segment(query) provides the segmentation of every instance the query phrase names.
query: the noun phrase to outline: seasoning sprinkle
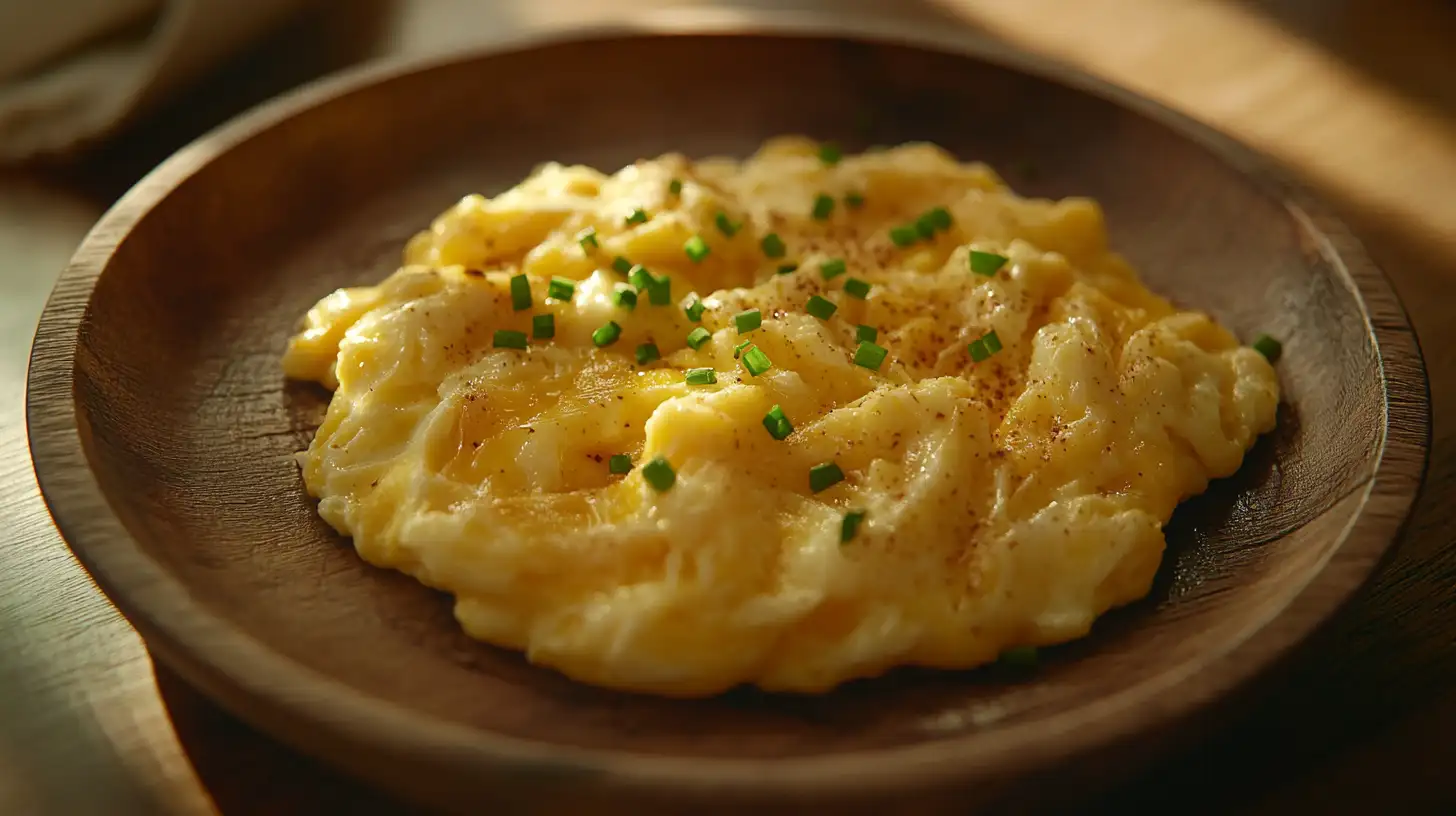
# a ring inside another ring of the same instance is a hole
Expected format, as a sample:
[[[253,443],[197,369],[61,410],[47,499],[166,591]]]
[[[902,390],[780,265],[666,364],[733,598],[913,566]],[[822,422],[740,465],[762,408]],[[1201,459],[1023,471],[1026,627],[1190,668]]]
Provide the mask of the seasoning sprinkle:
[[[627,275],[633,267],[632,262],[623,256],[616,256],[612,262],[612,268],[620,274]]]
[[[678,196],[682,193],[683,184],[681,180],[676,178],[670,180],[668,187],[669,195]]]
[[[685,371],[685,382],[689,385],[704,385],[715,384],[717,381],[715,369],[704,367],[702,368],[692,368]]]
[[[609,457],[609,472],[618,475],[629,473],[632,469],[632,462],[631,457],[625,454],[616,454]]]
[[[968,260],[968,264],[971,271],[976,274],[988,277],[994,276],[1008,261],[1007,257],[993,253],[970,250]]]
[[[711,339],[711,333],[703,327],[700,326],[693,329],[687,336],[686,341],[688,346],[693,350],[697,350]]]
[[[861,279],[850,277],[844,283],[843,288],[846,294],[852,297],[862,300],[866,299],[871,289],[871,284]]]
[[[762,238],[761,243],[761,248],[766,257],[773,259],[782,258],[786,253],[786,246],[784,242],[777,233],[769,233]]]
[[[813,204],[811,213],[814,220],[827,220],[832,214],[835,204],[834,200],[831,196],[821,193],[816,196]]]
[[[639,365],[645,365],[649,363],[660,359],[660,352],[657,346],[653,343],[649,343],[640,344],[635,350],[635,354],[636,360]]]
[[[752,346],[742,355],[742,363],[751,376],[759,376],[771,369],[772,365],[770,358],[760,349],[756,346]]]
[[[733,223],[725,212],[719,211],[715,217],[715,224],[719,231],[725,236],[731,238],[736,234],[741,225]]]
[[[769,434],[776,440],[781,441],[788,437],[794,430],[792,425],[783,412],[781,406],[776,404],[765,415],[762,422]]]
[[[609,322],[593,331],[592,337],[593,343],[598,347],[604,347],[616,342],[619,338],[621,333],[621,327],[614,320]]]
[[[841,523],[841,530],[840,539],[841,543],[846,543],[852,540],[856,535],[861,524],[866,516],[866,512],[862,510],[853,510],[845,513]]]
[[[858,325],[856,328],[856,342],[876,342],[878,335],[878,330],[874,327],[866,325]]]
[[[554,314],[536,314],[532,319],[532,336],[536,339],[550,339],[554,337],[555,331]]]
[[[560,277],[554,277],[550,279],[548,286],[548,297],[562,301],[569,301],[573,298],[575,289],[575,282],[569,279]]]
[[[755,330],[761,327],[762,321],[762,316],[759,309],[750,309],[739,313],[733,317],[735,327],[739,334],[744,334]]]
[[[642,473],[644,480],[658,492],[664,492],[670,489],[675,483],[675,473],[669,462],[663,456],[658,456],[642,467]]]
[[[496,330],[493,336],[493,347],[498,348],[521,349],[526,349],[528,345],[528,339],[524,332],[509,330]]]
[[[685,242],[684,246],[684,250],[689,259],[695,263],[699,263],[710,254],[710,250],[707,244],[700,235],[694,235]]]
[[[577,241],[583,250],[585,252],[599,247],[599,245],[596,231],[594,227],[588,227],[578,233],[576,237]]]
[[[809,299],[806,305],[806,312],[811,315],[821,320],[829,320],[837,310],[837,305],[825,298],[819,295],[813,295]]]
[[[648,220],[648,214],[641,208],[636,208],[625,218],[625,225],[632,225],[644,223]]]
[[[1262,355],[1271,363],[1277,362],[1282,353],[1282,343],[1268,334],[1260,334],[1252,344],[1252,348],[1257,351]]]
[[[809,478],[810,488],[813,493],[819,493],[843,481],[844,475],[839,466],[831,461],[812,466],[809,472]]]
[[[841,161],[843,156],[840,148],[835,142],[824,142],[819,149],[819,157],[824,164],[832,167]]]
[[[706,307],[702,300],[694,294],[692,298],[684,308],[685,315],[691,321],[696,322],[700,322]]]
[[[887,349],[879,346],[872,342],[863,341],[858,344],[852,361],[856,364],[869,369],[878,371],[886,357],[888,353]]]
[[[844,259],[837,258],[820,263],[820,270],[821,274],[826,281],[846,273],[847,269],[847,265]]]
[[[532,295],[529,280],[526,275],[520,274],[511,277],[509,285],[513,309],[519,311],[531,308],[532,304]]]
[[[891,229],[889,234],[892,241],[897,247],[904,248],[908,247],[917,242],[919,236],[913,226],[898,226]]]
[[[637,304],[638,298],[637,292],[631,289],[621,289],[614,292],[613,299],[615,305],[620,308],[630,311],[634,309]]]

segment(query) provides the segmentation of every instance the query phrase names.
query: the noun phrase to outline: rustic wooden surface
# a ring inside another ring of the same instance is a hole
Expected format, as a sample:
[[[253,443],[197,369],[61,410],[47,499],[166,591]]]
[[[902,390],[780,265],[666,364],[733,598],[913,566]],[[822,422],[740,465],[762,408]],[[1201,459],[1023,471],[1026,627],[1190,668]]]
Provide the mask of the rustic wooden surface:
[[[1334,810],[1436,811],[1456,807],[1456,781],[1445,771],[1456,752],[1456,629],[1448,622],[1456,557],[1446,547],[1456,536],[1452,491],[1456,476],[1456,329],[1447,314],[1456,297],[1456,58],[1456,7],[1440,0],[1251,3],[1161,0],[941,0],[937,9],[897,2],[899,13],[953,15],[1026,48],[1059,57],[1177,107],[1262,149],[1295,170],[1342,211],[1394,279],[1421,337],[1431,378],[1434,424],[1429,484],[1399,551],[1364,598],[1286,674],[1278,677],[1257,709],[1114,796],[1117,802],[1201,810],[1233,805],[1263,813],[1316,804]],[[0,406],[0,506],[8,533],[0,558],[0,813],[403,812],[401,808],[238,725],[164,672],[156,677],[139,641],[96,592],[49,526],[25,457],[18,405],[28,336],[48,284],[92,218],[163,153],[229,113],[295,81],[380,51],[418,50],[466,43],[475,29],[607,12],[580,1],[495,6],[489,14],[458,0],[421,0],[395,5],[380,2],[342,27],[322,16],[301,21],[85,165],[0,178],[0,378],[12,387]],[[473,26],[460,22],[462,14],[488,15]],[[858,0],[866,9],[892,5]]]

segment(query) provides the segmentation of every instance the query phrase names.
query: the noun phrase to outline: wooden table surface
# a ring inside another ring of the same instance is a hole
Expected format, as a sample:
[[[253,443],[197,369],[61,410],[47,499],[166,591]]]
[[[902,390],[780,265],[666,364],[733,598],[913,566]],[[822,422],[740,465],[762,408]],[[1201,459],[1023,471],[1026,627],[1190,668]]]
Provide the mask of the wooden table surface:
[[[1282,812],[1299,806],[1331,812],[1453,812],[1456,802],[1456,635],[1456,425],[1456,50],[1456,5],[1449,0],[840,0],[836,6],[958,20],[1023,47],[1069,61],[1211,123],[1285,163],[1343,212],[1396,284],[1420,336],[1430,376],[1434,420],[1432,455],[1426,488],[1397,552],[1363,595],[1281,675],[1268,681],[1253,709],[1113,794],[1102,806],[1149,805],[1180,810]],[[26,354],[37,315],[53,279],[91,222],[150,166],[205,128],[294,83],[379,54],[463,46],[483,32],[602,17],[669,3],[566,0],[479,3],[462,0],[371,0],[303,16],[80,164],[0,175],[0,502],[0,814],[257,813],[405,813],[410,809],[293,753],[235,721],[151,662],[140,640],[97,591],[48,522],[26,454],[21,406]],[[741,0],[737,5],[786,6],[771,0]]]

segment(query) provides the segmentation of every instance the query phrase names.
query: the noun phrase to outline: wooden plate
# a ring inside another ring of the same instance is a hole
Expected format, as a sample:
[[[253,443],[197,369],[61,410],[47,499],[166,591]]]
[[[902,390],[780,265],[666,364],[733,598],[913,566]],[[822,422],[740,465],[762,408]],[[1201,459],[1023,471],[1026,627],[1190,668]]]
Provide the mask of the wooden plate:
[[[142,181],[95,228],[60,281],[38,331],[29,383],[30,441],[45,497],[67,541],[161,659],[248,721],[369,779],[438,805],[578,813],[612,803],[644,812],[665,804],[726,812],[745,808],[869,812],[888,802],[924,813],[998,802],[1027,805],[1122,770],[1191,727],[1187,718],[1275,661],[1338,607],[1372,571],[1397,534],[1423,477],[1428,430],[1427,385],[1415,337],[1388,283],[1339,221],[1248,151],[1177,115],[1076,74],[957,34],[843,19],[740,15],[729,21],[677,17],[653,30],[598,31],[350,75],[282,98],[189,146]],[[742,154],[782,131],[839,139],[849,148],[924,138],[1005,169],[1012,185],[1033,195],[1092,195],[1105,205],[1115,242],[1159,292],[1213,313],[1243,337],[1264,330],[1286,339],[1279,429],[1252,452],[1241,472],[1181,509],[1170,526],[1165,566],[1149,600],[1107,617],[1089,639],[1054,650],[1034,674],[902,672],[809,700],[736,693],[708,701],[672,702],[590,689],[462,636],[443,597],[400,575],[368,567],[315,516],[291,457],[306,444],[326,405],[324,392],[283,381],[278,363],[287,336],[313,301],[340,285],[377,281],[394,268],[406,237],[465,192],[498,192],[548,158],[612,168],[663,151]]]

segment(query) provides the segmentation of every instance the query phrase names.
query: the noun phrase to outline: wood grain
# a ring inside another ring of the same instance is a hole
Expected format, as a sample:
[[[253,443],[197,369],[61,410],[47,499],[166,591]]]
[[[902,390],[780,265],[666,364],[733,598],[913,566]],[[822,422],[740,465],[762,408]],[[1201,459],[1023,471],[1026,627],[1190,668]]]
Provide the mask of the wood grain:
[[[52,512],[80,556],[165,661],[254,723],[367,777],[460,810],[488,793],[515,807],[566,811],[603,800],[622,805],[865,809],[914,801],[919,810],[1041,801],[1079,788],[1050,788],[1030,775],[1075,769],[1078,783],[1108,782],[1175,736],[1167,727],[1255,675],[1312,630],[1357,588],[1390,544],[1421,482],[1427,431],[1426,382],[1413,335],[1392,292],[1351,235],[1325,209],[1233,142],[1100,84],[983,44],[908,28],[897,33],[1063,78],[1127,107],[985,62],[910,48],[813,38],[705,36],[572,43],[350,79],[281,101],[177,155],[125,197],[92,233],[57,287],[37,335],[30,394],[31,446]],[[1035,677],[903,673],[809,701],[737,694],[709,701],[670,702],[590,690],[463,638],[440,597],[397,575],[366,568],[315,516],[290,461],[320,418],[322,395],[281,381],[276,362],[298,315],[327,290],[387,274],[409,232],[462,192],[500,190],[547,157],[613,167],[666,150],[743,153],[779,132],[808,132],[856,146],[927,138],[1006,168],[1034,161],[1036,174],[1010,180],[1031,194],[1095,196],[1105,204],[1117,243],[1155,288],[1212,312],[1242,335],[1269,329],[1287,339],[1281,424],[1240,473],[1183,509],[1171,527],[1164,574],[1149,601],[1111,617],[1089,640],[1063,648]],[[582,92],[584,73],[637,93],[619,99]],[[499,87],[511,77],[490,108],[470,104],[481,87]],[[594,127],[567,127],[565,109]],[[803,65],[787,80],[779,65]],[[872,133],[855,133],[867,113]]]

